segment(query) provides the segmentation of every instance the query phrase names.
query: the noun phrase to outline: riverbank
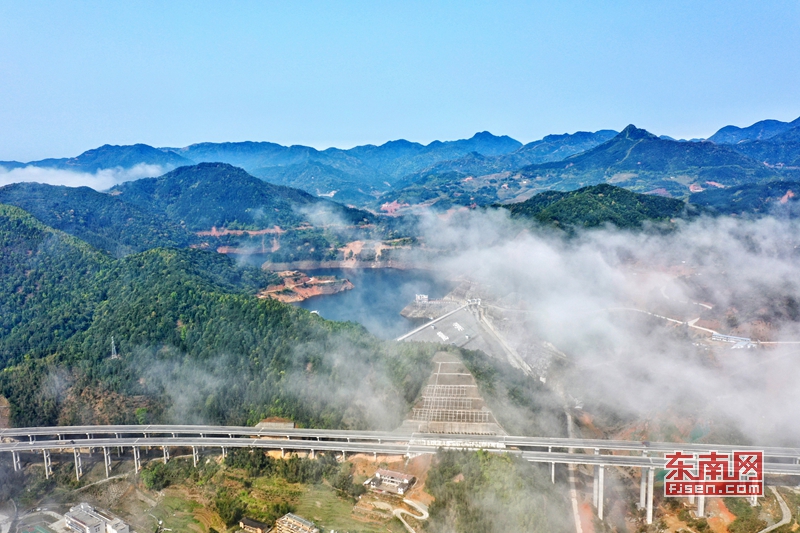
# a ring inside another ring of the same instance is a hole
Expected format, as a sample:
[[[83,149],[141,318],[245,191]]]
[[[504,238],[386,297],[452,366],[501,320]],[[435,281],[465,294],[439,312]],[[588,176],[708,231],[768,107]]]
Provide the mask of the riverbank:
[[[278,263],[269,261],[262,263],[261,267],[266,270],[275,271],[298,270],[333,269],[355,269],[359,270],[378,269],[419,270],[428,270],[429,266],[417,263],[390,260],[386,261],[371,261],[344,260],[340,261],[301,261]]]

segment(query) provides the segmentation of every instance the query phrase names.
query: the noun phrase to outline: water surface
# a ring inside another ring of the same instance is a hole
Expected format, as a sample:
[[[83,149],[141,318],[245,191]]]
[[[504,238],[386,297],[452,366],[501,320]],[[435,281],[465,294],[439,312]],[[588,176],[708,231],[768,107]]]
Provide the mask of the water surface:
[[[323,317],[331,320],[359,322],[375,335],[382,338],[395,338],[412,329],[414,323],[398,314],[406,305],[414,300],[416,294],[428,294],[430,298],[441,298],[455,287],[455,283],[441,279],[431,271],[384,269],[317,269],[304,271],[310,275],[332,275],[348,279],[354,284],[355,288],[351,290],[332,295],[314,297],[296,304],[305,309],[317,311]]]

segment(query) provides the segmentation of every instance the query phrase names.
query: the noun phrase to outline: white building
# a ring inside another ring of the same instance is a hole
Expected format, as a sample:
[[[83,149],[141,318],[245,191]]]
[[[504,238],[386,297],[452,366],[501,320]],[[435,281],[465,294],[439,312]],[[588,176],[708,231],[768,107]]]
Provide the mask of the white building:
[[[65,514],[65,521],[67,526],[77,533],[130,533],[129,526],[119,518],[107,512],[96,509],[87,503],[82,503],[77,506],[71,508],[69,512]]]

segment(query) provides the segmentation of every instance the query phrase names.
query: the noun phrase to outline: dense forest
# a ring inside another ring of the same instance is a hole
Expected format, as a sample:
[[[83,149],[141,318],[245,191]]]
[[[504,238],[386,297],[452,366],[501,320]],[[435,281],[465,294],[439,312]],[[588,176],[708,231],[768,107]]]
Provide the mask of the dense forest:
[[[697,214],[698,209],[680,200],[654,195],[641,194],[607,184],[602,184],[583,188],[569,192],[549,191],[538,194],[523,202],[501,206],[509,210],[512,217],[528,218],[544,224],[565,228],[594,227],[609,224],[625,229],[641,227],[645,222],[665,222],[675,218],[681,218]]]
[[[0,206],[0,248],[3,257],[0,293],[0,393],[10,400],[12,421],[16,425],[160,422],[168,421],[251,424],[266,416],[284,416],[306,426],[392,429],[398,425],[429,372],[432,347],[378,341],[357,324],[331,322],[302,310],[270,300],[259,300],[252,295],[270,281],[269,275],[257,269],[240,268],[223,255],[197,250],[159,248],[115,260],[75,238],[48,227],[18,208]],[[111,336],[121,357],[111,358]]]
[[[20,207],[47,225],[77,237],[95,247],[117,257],[161,246],[172,247],[184,247],[196,241],[183,225],[170,222],[165,216],[150,209],[144,209],[122,201],[115,196],[98,192],[88,187],[70,187],[31,183],[15,183],[0,188],[0,203]]]

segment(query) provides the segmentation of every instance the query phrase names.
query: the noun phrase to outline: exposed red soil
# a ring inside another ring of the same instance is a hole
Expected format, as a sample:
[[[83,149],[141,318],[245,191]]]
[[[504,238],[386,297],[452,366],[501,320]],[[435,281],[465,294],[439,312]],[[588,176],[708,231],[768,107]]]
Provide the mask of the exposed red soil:
[[[218,228],[214,227],[209,231],[200,231],[195,234],[199,236],[208,236],[219,237],[229,235],[234,235],[239,236],[247,234],[248,235],[253,236],[269,234],[281,234],[286,232],[277,225],[275,227],[259,230],[233,230],[225,228]]]

